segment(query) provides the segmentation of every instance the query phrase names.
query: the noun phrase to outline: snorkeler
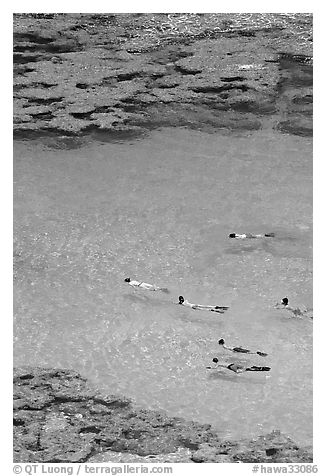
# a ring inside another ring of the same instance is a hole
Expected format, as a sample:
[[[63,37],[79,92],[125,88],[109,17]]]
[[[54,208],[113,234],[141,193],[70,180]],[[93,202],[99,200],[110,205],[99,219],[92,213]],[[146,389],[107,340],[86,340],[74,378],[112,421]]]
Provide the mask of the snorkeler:
[[[204,310],[212,311],[213,312],[223,313],[230,307],[222,306],[204,305],[191,303],[187,300],[185,300],[183,296],[179,296],[179,300],[178,304],[185,306],[190,307],[193,309]]]
[[[275,233],[258,234],[254,234],[248,233],[244,234],[230,233],[228,238],[245,239],[263,238],[268,237],[275,237]]]
[[[282,299],[280,303],[276,303],[274,307],[278,309],[291,309],[288,304],[288,302],[289,302],[287,297],[286,297]]]
[[[259,351],[251,351],[247,349],[245,349],[241,347],[230,347],[224,344],[226,343],[222,337],[218,342],[218,344],[222,346],[224,349],[237,353],[253,354],[257,354],[264,357],[268,355],[269,354]]]
[[[289,301],[287,297],[286,297],[282,299],[281,303],[276,303],[276,305],[274,307],[277,309],[285,309],[289,311],[293,314],[294,317],[302,317],[307,315],[311,309],[305,309],[303,310],[299,308],[294,308],[290,306],[289,305]],[[313,319],[313,316],[312,315],[308,316],[312,319]]]
[[[219,368],[217,367],[225,368],[232,371],[236,373],[241,373],[251,371],[268,371],[272,369],[270,367],[260,366],[256,366],[254,365],[250,367],[244,367],[243,365],[235,363],[228,364],[224,363],[218,363],[218,358],[213,358],[212,361],[216,364],[218,364],[214,367],[208,366],[205,368],[213,370]]]
[[[130,278],[125,278],[125,280],[124,281],[134,288],[139,288],[151,291],[161,291],[165,293],[169,293],[169,290],[166,288],[159,287],[155,285],[135,280],[131,280]]]

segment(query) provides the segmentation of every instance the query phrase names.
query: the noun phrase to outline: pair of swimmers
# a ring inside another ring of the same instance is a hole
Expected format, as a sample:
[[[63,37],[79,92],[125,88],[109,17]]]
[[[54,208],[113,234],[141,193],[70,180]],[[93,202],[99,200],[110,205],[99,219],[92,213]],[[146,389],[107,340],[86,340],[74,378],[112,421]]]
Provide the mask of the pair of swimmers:
[[[220,313],[224,313],[229,307],[226,306],[208,305],[197,304],[191,303],[187,300],[185,300],[183,296],[179,296],[179,300],[178,304],[197,310],[205,310]],[[151,291],[160,291],[165,293],[169,293],[168,288],[156,286],[155,284],[151,284],[135,280],[130,280],[132,279],[126,277],[124,281],[134,288],[139,288]]]
[[[212,370],[219,368],[225,368],[232,371],[236,373],[241,373],[251,371],[269,371],[271,367],[262,366],[258,366],[254,365],[250,367],[247,367],[238,363],[229,363],[231,364],[223,363],[219,363],[219,359],[215,357],[211,360],[217,365],[214,367],[208,366],[205,368]],[[230,347],[226,345],[224,340],[222,337],[218,342],[221,347],[234,353],[257,354],[261,356],[265,357],[269,354],[259,351],[252,351],[248,349],[245,349],[241,347]]]

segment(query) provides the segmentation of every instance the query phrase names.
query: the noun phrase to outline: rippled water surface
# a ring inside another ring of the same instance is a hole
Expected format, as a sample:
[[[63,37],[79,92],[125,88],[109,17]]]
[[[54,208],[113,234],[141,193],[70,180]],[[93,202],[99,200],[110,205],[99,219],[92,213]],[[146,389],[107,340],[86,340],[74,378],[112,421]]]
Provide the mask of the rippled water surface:
[[[164,129],[142,139],[120,143],[93,142],[79,150],[54,150],[36,142],[16,142],[14,149],[15,201],[15,363],[74,368],[106,391],[131,396],[139,404],[214,425],[226,437],[254,436],[278,428],[302,444],[312,443],[312,321],[308,319],[290,319],[286,312],[273,309],[273,303],[287,295],[293,305],[312,306],[312,143],[308,138],[258,132],[244,136],[213,134],[183,130]],[[242,360],[238,356],[219,349],[217,343],[221,336],[230,345],[241,345],[268,352],[269,357],[245,358],[242,362],[272,366],[269,375],[257,373],[238,375],[227,372],[210,372],[205,369],[215,355],[227,362]],[[229,305],[231,309],[224,315],[187,309],[175,304],[180,293],[194,303]],[[170,294],[135,291],[122,281],[127,276],[169,287]],[[276,239],[240,242],[228,239],[229,232],[276,232]]]

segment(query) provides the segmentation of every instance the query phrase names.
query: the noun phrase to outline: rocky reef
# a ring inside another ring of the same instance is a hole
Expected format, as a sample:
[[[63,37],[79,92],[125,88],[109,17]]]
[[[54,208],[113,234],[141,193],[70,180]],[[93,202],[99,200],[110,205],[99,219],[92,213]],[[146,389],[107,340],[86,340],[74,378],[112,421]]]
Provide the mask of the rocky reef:
[[[312,462],[312,448],[300,448],[289,438],[277,431],[253,440],[229,441],[221,439],[211,425],[205,425],[179,418],[168,417],[164,412],[140,409],[127,398],[114,395],[104,395],[93,388],[78,373],[69,370],[27,367],[14,369],[14,462],[70,463],[79,462],[178,462],[200,463],[211,462],[217,463],[230,462]]]
[[[14,14],[14,137],[33,137],[43,135],[81,136],[88,134],[143,134],[149,129],[165,126],[180,126],[210,131],[222,128],[239,131],[257,130],[271,127],[285,133],[312,136],[312,16],[308,14],[241,14]]]

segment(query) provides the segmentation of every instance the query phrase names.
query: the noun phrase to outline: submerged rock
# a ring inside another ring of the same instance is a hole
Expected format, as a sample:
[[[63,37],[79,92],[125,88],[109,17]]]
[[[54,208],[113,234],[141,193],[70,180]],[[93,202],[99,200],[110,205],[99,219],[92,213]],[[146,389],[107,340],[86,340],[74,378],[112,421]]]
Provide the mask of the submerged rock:
[[[90,461],[95,462],[210,462],[312,462],[312,452],[308,449],[300,449],[292,440],[278,432],[255,439],[238,442],[223,441],[210,426],[178,418],[168,417],[164,412],[138,409],[125,397],[102,394],[92,387],[78,373],[69,370],[27,367],[14,369],[14,462],[26,462],[69,463]]]
[[[74,135],[86,134],[97,129],[109,132],[123,130],[133,133],[136,126],[144,131],[159,126],[184,126],[208,130],[227,127],[232,130],[258,130],[271,125],[281,132],[302,135],[312,134],[312,62],[312,16],[303,14],[116,14],[104,15],[76,14],[54,14],[50,17],[36,14],[16,14],[14,18],[14,134],[51,133]],[[275,121],[263,121],[264,116],[274,115]],[[190,107],[192,116],[186,120]]]

